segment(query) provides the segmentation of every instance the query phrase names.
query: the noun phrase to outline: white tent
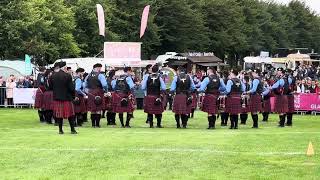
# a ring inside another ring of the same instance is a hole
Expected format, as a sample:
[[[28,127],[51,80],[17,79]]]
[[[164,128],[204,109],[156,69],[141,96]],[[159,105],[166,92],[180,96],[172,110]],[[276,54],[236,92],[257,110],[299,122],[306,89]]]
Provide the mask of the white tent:
[[[17,77],[22,76],[31,75],[33,74],[26,74],[26,70],[25,61],[21,60],[1,60],[0,63],[0,76],[2,76],[6,78],[10,76],[12,74],[16,76]],[[31,63],[31,67],[33,70],[35,66],[32,64]]]
[[[250,63],[261,64],[263,63],[268,64],[272,64],[272,58],[269,57],[263,58],[259,56],[255,57],[245,57],[244,60],[245,63]]]

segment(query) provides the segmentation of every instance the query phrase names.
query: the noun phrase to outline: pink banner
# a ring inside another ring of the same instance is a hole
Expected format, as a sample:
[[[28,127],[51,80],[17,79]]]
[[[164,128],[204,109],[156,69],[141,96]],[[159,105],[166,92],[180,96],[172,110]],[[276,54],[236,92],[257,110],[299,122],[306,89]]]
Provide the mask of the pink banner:
[[[320,95],[314,94],[295,94],[294,97],[294,102],[295,110],[298,111],[320,111]],[[274,109],[274,97],[271,97],[271,105],[273,111]]]
[[[142,38],[144,34],[147,27],[149,13],[150,7],[150,5],[148,5],[144,8],[141,21],[140,37],[141,38]]]
[[[97,7],[98,23],[99,27],[99,35],[104,36],[105,36],[105,19],[103,7],[99,4],[96,5]]]
[[[105,42],[104,45],[104,58],[106,63],[109,64],[131,64],[136,62],[137,63],[141,62],[141,43],[137,42]]]

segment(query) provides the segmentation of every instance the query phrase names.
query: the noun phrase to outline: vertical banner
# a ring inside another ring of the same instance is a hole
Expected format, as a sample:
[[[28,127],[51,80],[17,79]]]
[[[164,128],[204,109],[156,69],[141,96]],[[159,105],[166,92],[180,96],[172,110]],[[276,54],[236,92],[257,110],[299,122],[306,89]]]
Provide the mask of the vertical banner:
[[[144,34],[147,27],[149,13],[150,7],[150,5],[148,5],[144,8],[141,21],[140,37],[141,38],[142,38]]]
[[[31,58],[29,55],[25,54],[25,74],[27,75],[31,75],[32,71]]]
[[[97,8],[98,23],[99,27],[99,35],[104,36],[105,36],[105,19],[103,7],[99,4],[96,4]]]

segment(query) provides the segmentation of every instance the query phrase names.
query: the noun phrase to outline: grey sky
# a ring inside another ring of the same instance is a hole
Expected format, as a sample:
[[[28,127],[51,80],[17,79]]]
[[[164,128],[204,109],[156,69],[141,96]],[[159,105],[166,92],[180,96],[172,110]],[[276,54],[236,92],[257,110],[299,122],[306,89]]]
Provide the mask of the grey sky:
[[[300,1],[305,1],[308,6],[313,10],[315,10],[319,15],[320,13],[320,0],[302,0]],[[286,4],[290,2],[292,0],[273,0],[276,2],[282,3]]]

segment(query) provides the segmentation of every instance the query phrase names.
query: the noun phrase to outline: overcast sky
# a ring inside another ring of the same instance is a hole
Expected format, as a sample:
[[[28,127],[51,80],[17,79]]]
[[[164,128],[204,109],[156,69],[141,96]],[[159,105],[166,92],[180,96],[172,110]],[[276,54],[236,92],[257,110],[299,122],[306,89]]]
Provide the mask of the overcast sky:
[[[300,1],[305,1],[308,6],[312,9],[315,10],[319,15],[320,13],[320,0],[302,0]],[[280,3],[284,3],[286,4],[292,0],[273,0]]]

